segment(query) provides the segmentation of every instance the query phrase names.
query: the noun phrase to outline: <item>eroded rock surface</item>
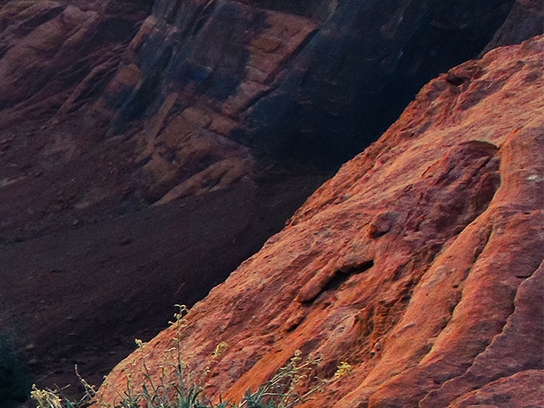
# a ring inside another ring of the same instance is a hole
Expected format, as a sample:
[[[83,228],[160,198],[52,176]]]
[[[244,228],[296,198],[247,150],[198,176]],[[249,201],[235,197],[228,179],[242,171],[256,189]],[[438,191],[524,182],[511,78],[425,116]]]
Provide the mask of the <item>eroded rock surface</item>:
[[[150,338],[169,318],[174,303],[196,301],[263,243],[326,177],[330,169],[359,152],[387,128],[426,80],[462,61],[477,55],[508,16],[515,28],[514,0],[470,1],[362,1],[212,0],[0,0],[0,324],[25,352],[41,387],[76,381],[72,368],[76,362],[85,377],[94,383],[133,346],[133,336]],[[379,236],[394,224],[395,213],[377,218],[374,235]],[[494,149],[468,147],[467,153],[483,161]],[[535,32],[520,30],[512,41],[518,41]],[[536,4],[519,0],[521,6]]]
[[[480,53],[510,12],[515,0],[437,2],[394,0],[385,2],[321,0],[317,1],[157,0],[112,0],[104,1],[56,0],[6,1],[0,12],[1,25],[4,29],[0,42],[0,123],[11,123],[32,114],[53,117],[51,123],[62,121],[72,112],[82,108],[87,112],[86,128],[102,130],[94,137],[125,135],[136,141],[134,183],[138,195],[150,203],[164,203],[186,195],[201,194],[226,187],[255,170],[254,156],[267,155],[304,162],[330,171],[368,146],[395,120],[422,85],[435,75]],[[534,28],[517,33],[513,41],[520,41],[536,34]]]
[[[288,361],[295,351],[323,354],[323,364],[316,374],[331,379],[340,360],[351,364],[352,373],[324,386],[324,392],[302,406],[343,408],[366,407],[465,407],[482,404],[499,407],[535,406],[544,398],[542,356],[544,212],[544,36],[519,45],[492,50],[482,60],[466,62],[427,84],[394,125],[378,141],[342,167],[338,173],[305,202],[283,231],[269,239],[261,251],[243,263],[230,277],[190,310],[187,327],[181,328],[181,347],[186,361],[196,372],[203,370],[219,341],[230,345],[210,375],[206,390],[209,396],[239,398],[249,387],[254,389]],[[176,327],[170,327],[115,368],[101,387],[99,402],[116,401],[129,373],[137,385],[143,357],[152,376],[157,380],[169,349],[175,345]]]
[[[377,138],[398,116],[422,85],[435,75],[477,55],[489,41],[512,7],[513,1],[495,0],[490,2],[360,1],[333,1],[329,0],[286,2],[217,0],[209,1],[192,0],[176,1],[160,0],[132,42],[115,77],[95,107],[96,116],[112,121],[111,134],[122,133],[133,120],[143,115],[149,118],[143,137],[147,148],[142,160],[149,160],[141,170],[152,181],[161,177],[154,163],[167,156],[175,157],[168,166],[179,182],[183,167],[174,163],[179,158],[183,163],[184,153],[171,144],[165,149],[163,127],[203,137],[223,137],[282,158],[288,157],[329,169],[334,168],[352,157]],[[170,117],[199,117],[188,125],[173,122]],[[151,194],[151,199],[165,193],[162,189]],[[143,181],[144,191],[151,182]]]
[[[136,32],[138,25],[149,14],[152,3],[138,0],[108,1],[56,1],[26,0],[6,2],[0,10],[0,26],[2,30],[0,38],[0,121],[4,124],[22,120],[27,115],[34,112],[45,113],[65,112],[82,106],[92,96],[96,96],[103,86],[104,77],[111,76],[120,60],[121,54]]]

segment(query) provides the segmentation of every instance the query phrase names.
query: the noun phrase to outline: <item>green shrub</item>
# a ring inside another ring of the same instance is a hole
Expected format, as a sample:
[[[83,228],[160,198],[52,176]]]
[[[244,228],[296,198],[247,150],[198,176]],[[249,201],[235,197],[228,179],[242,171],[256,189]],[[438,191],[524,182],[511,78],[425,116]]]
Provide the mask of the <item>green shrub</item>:
[[[23,402],[27,399],[32,383],[30,376],[22,359],[11,344],[6,336],[0,334],[0,408],[7,408]]]

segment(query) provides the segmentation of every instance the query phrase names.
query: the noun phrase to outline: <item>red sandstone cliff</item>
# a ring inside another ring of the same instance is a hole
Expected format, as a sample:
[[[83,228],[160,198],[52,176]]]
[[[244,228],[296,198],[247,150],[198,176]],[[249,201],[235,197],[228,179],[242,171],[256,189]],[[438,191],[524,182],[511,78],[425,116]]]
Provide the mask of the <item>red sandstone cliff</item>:
[[[261,251],[243,263],[232,275],[192,309],[181,335],[185,361],[198,372],[221,340],[230,345],[207,382],[207,393],[235,398],[267,379],[298,350],[322,354],[325,360],[318,374],[329,379],[339,361],[346,361],[354,368],[350,375],[331,385],[304,406],[345,408],[368,407],[466,407],[470,406],[509,407],[539,406],[544,399],[543,322],[544,272],[544,36],[516,45],[493,50],[481,60],[466,62],[427,84],[397,122],[379,140],[347,164],[300,208],[283,231],[269,239]],[[133,371],[142,357],[139,351],[116,366],[100,389],[100,400],[112,402],[126,383],[125,373]],[[151,374],[157,377],[163,354],[173,345],[174,327],[161,332],[143,351]]]
[[[380,1],[342,0],[0,0],[0,336],[8,335],[22,350],[40,387],[76,381],[72,368],[76,362],[85,378],[94,383],[129,351],[134,336],[149,338],[163,328],[175,302],[194,303],[262,245],[325,178],[328,171],[362,150],[392,123],[423,84],[443,70],[477,55],[502,24],[490,47],[517,42],[542,32],[541,0],[394,0]]]

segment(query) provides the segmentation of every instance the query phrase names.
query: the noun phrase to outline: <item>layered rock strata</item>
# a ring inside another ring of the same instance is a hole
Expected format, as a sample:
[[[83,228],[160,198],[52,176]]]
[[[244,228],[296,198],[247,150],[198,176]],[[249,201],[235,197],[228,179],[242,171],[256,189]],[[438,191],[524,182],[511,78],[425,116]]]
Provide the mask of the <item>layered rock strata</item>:
[[[23,120],[31,114],[44,114],[67,113],[81,107],[90,100],[97,97],[113,74],[128,43],[132,39],[141,23],[151,11],[152,2],[132,0],[106,1],[27,0],[5,2],[0,9],[0,57],[0,122],[4,125]]]
[[[289,157],[330,171],[369,145],[393,122],[423,84],[438,73],[479,54],[511,11],[514,0],[448,2],[391,0],[386,2],[321,0],[313,2],[210,0],[113,0],[103,1],[57,0],[6,1],[0,12],[0,25],[5,28],[0,39],[0,123],[7,124],[32,115],[53,116],[52,124],[66,119],[70,113],[83,108],[88,114],[85,133],[97,133],[96,138],[123,134],[136,140],[134,184],[139,196],[150,203],[163,202],[226,187],[244,175],[254,173],[254,156],[271,155],[284,160]],[[535,34],[533,29],[515,34],[515,42]]]
[[[169,328],[117,366],[100,389],[99,402],[116,402],[129,374],[135,385],[141,380],[142,359],[156,381],[179,335],[185,361],[195,372],[203,371],[219,341],[229,346],[213,369],[205,388],[209,396],[237,399],[249,388],[255,389],[289,360],[296,350],[323,355],[323,362],[316,375],[331,379],[340,360],[350,363],[351,374],[324,385],[324,391],[302,407],[465,407],[481,404],[496,407],[538,406],[542,401],[543,351],[544,239],[544,36],[521,44],[493,50],[480,60],[466,62],[427,84],[392,127],[378,141],[346,164],[301,207],[286,227],[189,312],[186,326]]]

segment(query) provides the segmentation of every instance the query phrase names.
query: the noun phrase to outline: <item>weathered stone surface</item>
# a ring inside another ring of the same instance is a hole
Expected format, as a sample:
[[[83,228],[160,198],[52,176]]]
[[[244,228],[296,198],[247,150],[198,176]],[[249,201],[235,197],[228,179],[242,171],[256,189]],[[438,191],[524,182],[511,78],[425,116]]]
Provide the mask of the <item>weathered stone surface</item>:
[[[126,43],[131,40],[137,26],[149,13],[151,4],[135,0],[111,1],[48,1],[34,0],[21,1],[15,0],[3,5],[0,10],[0,26],[2,30],[0,37],[0,123],[7,124],[19,120],[30,113],[53,114],[58,111],[65,113],[80,107],[92,97],[96,98],[97,94],[115,71]]]
[[[331,0],[309,1],[165,0],[49,1],[8,1],[0,11],[0,26],[5,28],[0,39],[0,123],[8,124],[30,114],[50,116],[54,124],[82,107],[92,111],[86,121],[109,126],[109,135],[136,134],[138,163],[133,185],[148,203],[169,201],[188,185],[199,194],[211,190],[206,186],[219,185],[224,189],[241,176],[251,174],[256,164],[247,156],[273,155],[282,160],[293,158],[330,171],[368,146],[389,126],[424,83],[437,74],[480,53],[509,13],[515,0],[445,2],[392,0],[385,2],[350,0],[338,2]],[[517,42],[539,33],[538,7],[531,2],[518,2],[505,25],[493,43]],[[222,168],[227,177],[218,178],[217,168]],[[508,30],[507,26],[528,28]],[[521,9],[530,11],[531,19]]]
[[[240,262],[259,249],[270,235],[283,227],[286,219],[327,176],[297,168],[296,172],[269,160],[260,160],[261,168],[255,168],[247,148],[222,136],[231,126],[229,119],[211,110],[205,117],[200,110],[187,109],[163,128],[159,114],[138,134],[138,127],[121,137],[106,138],[107,126],[93,121],[88,108],[96,101],[119,69],[125,69],[127,83],[136,84],[140,70],[135,64],[119,67],[122,58],[132,58],[128,46],[151,10],[151,0],[116,0],[0,1],[0,11],[0,206],[0,335],[8,335],[23,352],[40,388],[78,384],[73,365],[77,363],[82,375],[95,385],[102,381],[103,375],[131,351],[134,337],[151,337],[165,326],[174,304],[182,300],[193,303],[205,296],[212,287],[224,279]],[[192,134],[199,118],[205,130]],[[147,205],[162,197],[160,210]],[[151,133],[161,131],[155,143],[148,143]],[[153,150],[152,158],[143,155],[149,144]],[[77,385],[66,392],[78,393]],[[256,88],[247,86],[248,95]]]
[[[485,48],[483,53],[487,52],[492,49],[501,46],[509,45],[518,43],[530,37],[542,34],[544,27],[544,3],[540,0],[517,0],[506,20],[501,27],[495,34],[493,38]]]
[[[324,386],[324,392],[302,406],[343,408],[366,407],[465,407],[481,404],[500,407],[537,405],[542,391],[543,360],[542,315],[544,224],[544,36],[517,46],[498,48],[480,60],[466,62],[429,83],[382,138],[341,168],[337,175],[321,187],[292,218],[290,224],[190,311],[187,326],[180,329],[181,346],[188,365],[196,371],[203,370],[216,345],[223,340],[230,345],[208,378],[206,392],[213,397],[239,398],[248,388],[256,388],[288,360],[296,350],[324,355],[318,376],[331,378],[339,361],[347,361],[353,369],[349,375]],[[170,327],[115,368],[100,389],[99,402],[116,401],[129,373],[136,385],[141,379],[140,366],[143,357],[152,376],[157,379],[169,349],[174,345],[177,327]]]
[[[506,17],[514,0],[470,1],[317,1],[257,0],[253,1],[145,0],[0,0],[0,240],[1,288],[0,327],[16,327],[27,334],[13,335],[23,345],[36,344],[27,355],[38,378],[55,371],[42,385],[65,384],[76,360],[85,376],[94,382],[132,343],[131,338],[146,328],[148,336],[168,319],[171,303],[199,298],[283,224],[285,218],[324,176],[299,164],[304,161],[329,170],[361,150],[392,122],[426,80],[462,60],[477,55]],[[368,234],[377,239],[393,230],[400,215],[394,211],[376,215]],[[332,276],[328,269],[301,290],[299,299],[314,297]],[[111,293],[89,291],[92,282],[110,276],[119,278],[109,282]],[[482,160],[494,150],[484,146],[466,150]],[[138,245],[119,245],[120,235],[138,236]],[[289,170],[269,156],[296,158]],[[162,215],[149,229],[145,211]],[[193,272],[202,269],[201,256],[211,263],[193,282]],[[162,270],[169,283],[154,281],[155,270]],[[210,225],[197,220],[218,216],[223,222]],[[179,250],[174,237],[184,243],[205,240]],[[221,261],[206,255],[220,247]],[[290,320],[292,327],[301,322],[302,311]],[[493,191],[494,176],[489,176],[485,191]],[[118,306],[118,292],[126,293],[126,302]],[[111,350],[109,355],[92,353],[94,348]],[[78,271],[77,279],[66,279],[66,272]],[[182,269],[169,256],[184,259]],[[149,300],[154,307],[138,307]],[[32,323],[48,320],[47,327]],[[529,30],[514,38],[518,42]]]
[[[544,299],[544,265],[541,264],[538,270],[520,285],[514,301],[514,312],[509,318],[500,335],[496,336],[486,350],[477,357],[471,367],[461,376],[448,381],[439,389],[430,393],[421,401],[420,406],[427,407],[447,406],[447,402],[452,400],[457,396],[466,394],[474,389],[483,387],[494,379],[506,378],[522,371],[542,368],[544,355],[537,350],[543,350],[544,334],[544,303],[537,300]],[[537,389],[533,392],[523,388],[516,393],[514,400],[520,407],[528,405],[522,396],[534,399],[534,403],[541,402],[544,395],[544,382],[540,380],[535,382]],[[544,371],[537,371],[534,376],[538,378],[544,375]],[[471,394],[469,398],[463,397],[462,400],[473,399]],[[453,406],[464,406],[456,402]]]
[[[146,147],[141,157],[144,164],[136,176],[137,184],[146,200],[153,202],[177,195],[172,190],[213,165],[220,162],[231,163],[236,156],[248,173],[253,165],[247,162],[248,148],[284,159],[292,158],[328,169],[334,168],[360,151],[374,140],[389,126],[424,83],[438,73],[479,53],[505,18],[514,1],[503,0],[449,5],[442,2],[366,1],[271,2],[267,1],[244,2],[228,0],[202,2],[197,0],[171,1],[162,0],[155,3],[152,15],[148,17],[128,48],[116,75],[93,108],[95,118],[111,122],[110,135],[123,133],[137,118],[146,118],[144,128],[138,136]],[[192,166],[194,160],[185,150],[200,149],[200,139],[214,138],[231,140],[229,154],[222,157],[218,150],[202,153],[211,160]],[[182,134],[192,133],[191,140],[181,137],[178,143],[164,143],[165,129]],[[187,118],[186,112],[199,119],[187,126],[177,118]],[[209,179],[204,184],[217,182]]]
[[[544,397],[544,372],[541,370],[529,370],[517,373],[509,377],[505,377],[490,383],[478,390],[473,392],[449,405],[448,408],[459,408],[482,407],[492,408],[499,407],[510,407],[514,408],[529,407],[537,407],[541,405]]]
[[[220,0],[216,1],[182,0],[159,0],[125,55],[124,63],[95,110],[113,121],[112,133],[122,133],[131,122],[142,115],[153,117],[165,109],[173,116],[190,107],[213,111],[232,122],[222,135],[281,157],[289,156],[328,168],[334,168],[360,151],[374,140],[392,123],[423,84],[442,71],[477,55],[500,26],[513,4],[513,0],[438,2],[392,0],[385,2],[351,0],[339,2],[330,0],[290,2]],[[151,132],[150,139],[157,137],[157,132]]]

